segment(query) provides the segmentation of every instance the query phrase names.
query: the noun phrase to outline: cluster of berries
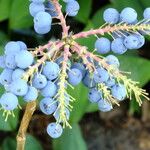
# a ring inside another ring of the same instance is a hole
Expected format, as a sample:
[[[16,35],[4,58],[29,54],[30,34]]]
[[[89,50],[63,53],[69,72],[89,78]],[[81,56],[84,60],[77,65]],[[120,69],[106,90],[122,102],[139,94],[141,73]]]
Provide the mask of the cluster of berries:
[[[118,54],[122,54],[126,52],[129,48],[129,50],[138,49],[142,47],[145,43],[145,39],[143,35],[143,34],[147,34],[141,31],[132,33],[131,33],[127,31],[123,31],[122,29],[117,32],[118,31],[116,31],[112,33],[113,41],[111,42],[108,38],[102,37],[98,39],[97,40],[95,43],[95,48],[99,54],[106,54],[111,51],[114,53]],[[144,19],[141,23],[140,21],[139,23],[137,18],[138,16],[136,12],[133,8],[127,7],[122,10],[120,14],[119,13],[116,9],[112,8],[109,8],[104,11],[103,17],[106,23],[112,25],[116,24],[117,23],[127,25],[134,25],[139,24],[137,25],[144,23],[145,24],[149,24],[150,22],[150,8],[145,9],[144,13],[143,14]],[[147,20],[147,22],[145,22],[143,21],[145,20]],[[147,32],[149,32],[148,30]]]
[[[30,5],[29,8],[30,15],[34,17],[34,30],[39,34],[44,34],[48,33],[51,29],[52,22],[52,18],[57,18],[58,14],[57,15],[56,9],[52,1],[38,0],[32,0]],[[65,3],[66,1],[66,14],[69,16],[76,16],[80,8],[80,7],[77,1],[75,0],[64,0]]]
[[[76,86],[82,82],[89,90],[88,97],[89,101],[93,103],[97,103],[100,111],[106,112],[112,109],[114,103],[119,104],[117,103],[132,95],[133,91],[138,102],[141,104],[141,100],[140,96],[144,96],[147,99],[149,99],[146,92],[138,87],[136,83],[120,73],[119,69],[120,63],[116,56],[112,55],[108,55],[107,57],[103,58],[90,52],[84,47],[75,42],[75,36],[83,37],[88,34],[94,35],[92,31],[80,33],[71,37],[67,34],[69,27],[65,25],[65,21],[60,9],[61,9],[60,5],[57,1],[33,0],[29,7],[30,13],[34,18],[34,27],[36,32],[40,34],[45,34],[50,31],[52,22],[52,17],[59,19],[63,24],[63,32],[66,32],[64,37],[60,40],[53,42],[51,42],[32,51],[28,51],[26,44],[21,41],[13,42],[15,41],[8,42],[5,47],[4,55],[0,57],[0,67],[4,69],[0,75],[0,82],[4,87],[6,92],[0,97],[0,103],[7,115],[12,114],[12,111],[19,106],[18,97],[22,96],[26,102],[30,102],[35,101],[40,94],[42,98],[39,103],[40,110],[47,115],[53,115],[56,121],[49,124],[47,128],[47,132],[52,138],[56,138],[60,137],[63,131],[63,127],[70,126],[68,122],[72,107],[70,103],[75,99],[67,93],[67,86],[73,87]],[[111,43],[108,39],[103,37],[98,39],[95,44],[95,47],[100,54],[106,54],[111,50],[115,53],[122,54],[128,50],[126,49],[138,49],[145,43],[145,39],[143,35],[139,33],[141,29],[136,28],[137,14],[132,8],[125,8],[120,14],[116,9],[110,8],[104,11],[104,19],[109,26],[107,27],[113,29],[107,32],[113,33],[114,41]],[[70,16],[76,16],[80,7],[76,0],[63,0],[66,4],[66,14]],[[148,7],[144,12],[144,17],[147,21],[141,27],[142,31],[150,32],[145,30],[150,28],[150,27],[145,25],[149,23],[150,15],[150,10]],[[118,29],[117,31],[117,23],[119,23]],[[131,31],[136,31],[135,33],[129,32]],[[100,29],[97,29],[98,33]],[[102,30],[106,30],[106,27]]]

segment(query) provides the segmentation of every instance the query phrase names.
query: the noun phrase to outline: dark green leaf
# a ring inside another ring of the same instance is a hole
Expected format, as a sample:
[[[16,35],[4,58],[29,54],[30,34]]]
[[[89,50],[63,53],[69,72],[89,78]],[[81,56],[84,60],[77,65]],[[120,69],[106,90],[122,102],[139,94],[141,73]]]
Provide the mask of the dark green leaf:
[[[26,28],[30,27],[33,23],[33,19],[29,13],[29,7],[30,1],[28,0],[14,0],[12,4],[11,10],[10,13],[9,25],[11,29]]]
[[[87,148],[84,140],[81,134],[80,127],[79,128],[78,124],[74,124],[72,127],[72,129],[65,129],[63,134],[59,139],[53,140],[53,146],[54,150],[87,150]]]
[[[82,0],[78,0],[80,7],[80,9],[78,15],[76,17],[77,20],[83,23],[87,23],[91,10],[92,6],[91,7],[92,3],[92,0],[85,0],[87,1]]]
[[[16,150],[16,142],[14,138],[9,137],[7,138],[3,141],[2,147],[2,150]]]
[[[0,21],[2,21],[8,18],[9,16],[11,6],[12,0],[0,0]]]
[[[76,100],[73,104],[73,112],[72,110],[71,115],[70,122],[71,124],[76,123],[79,121],[80,121],[80,120],[84,114],[86,110],[87,104],[88,106],[87,93],[87,88],[81,84],[79,86],[75,87],[75,89],[74,90],[70,89],[69,92]]]

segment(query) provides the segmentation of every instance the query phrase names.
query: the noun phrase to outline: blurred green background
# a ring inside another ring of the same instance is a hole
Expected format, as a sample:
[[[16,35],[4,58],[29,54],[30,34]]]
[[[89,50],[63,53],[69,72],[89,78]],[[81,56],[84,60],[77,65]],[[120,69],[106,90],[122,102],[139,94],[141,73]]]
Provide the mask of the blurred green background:
[[[97,106],[90,104],[87,99],[87,90],[82,84],[75,88],[75,92],[71,90],[69,92],[78,100],[73,104],[74,108],[71,117],[70,122],[73,128],[72,130],[68,129],[65,130],[63,136],[57,140],[52,141],[47,135],[45,130],[48,123],[53,120],[51,117],[47,117],[37,110],[33,118],[29,127],[25,150],[77,150],[113,150],[126,150],[123,148],[119,149],[115,148],[111,144],[110,148],[106,146],[112,138],[109,135],[106,139],[99,136],[105,136],[105,132],[91,132],[94,131],[99,131],[99,128],[107,128],[107,125],[118,116],[114,113],[105,115],[99,112],[98,111]],[[29,48],[38,46],[45,43],[51,39],[60,38],[61,34],[61,28],[57,25],[52,27],[51,33],[44,36],[37,35],[33,29],[33,19],[28,12],[28,8],[30,3],[29,0],[0,0],[0,51],[2,55],[5,43],[11,40],[21,40],[27,43]],[[138,12],[139,20],[143,18],[143,11],[146,7],[150,7],[150,0],[82,0],[78,0],[81,8],[77,17],[73,18],[67,18],[67,24],[71,26],[71,30],[75,33],[93,28],[100,27],[104,22],[102,16],[105,9],[109,7],[117,8],[120,12],[125,7],[133,7]],[[121,70],[132,72],[131,77],[132,79],[140,82],[140,86],[145,88],[149,93],[150,85],[150,60],[149,62],[150,54],[150,38],[146,36],[147,40],[145,46],[141,50],[129,52],[122,56],[118,56],[121,63]],[[2,116],[2,111],[0,111],[0,149],[5,150],[15,150],[16,144],[15,138],[23,112],[22,110],[15,110],[15,118],[9,118],[7,122],[4,122],[4,118]],[[123,115],[121,113],[121,121],[118,119],[121,124],[126,124],[129,118],[136,118],[140,123],[143,117],[144,121],[148,122],[150,110],[149,112],[148,102],[140,109],[134,99],[131,101],[125,101],[120,108],[116,108],[116,112],[122,109]],[[77,40],[80,44],[88,46],[92,50],[94,46],[95,37]],[[150,150],[147,146],[145,150]],[[65,6],[62,1],[63,9]],[[1,87],[1,93],[4,91]],[[101,140],[96,142],[96,139]],[[105,142],[101,141],[102,138]],[[21,99],[19,103],[22,103]],[[113,127],[117,129],[117,126]],[[130,147],[128,150],[132,150]],[[138,150],[144,150],[143,148]],[[23,109],[24,111],[24,104]]]

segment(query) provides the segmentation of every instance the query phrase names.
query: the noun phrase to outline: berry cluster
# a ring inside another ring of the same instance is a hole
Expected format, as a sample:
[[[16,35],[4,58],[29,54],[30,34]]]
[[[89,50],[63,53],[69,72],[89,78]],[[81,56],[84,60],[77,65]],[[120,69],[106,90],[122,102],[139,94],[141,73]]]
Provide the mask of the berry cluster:
[[[51,29],[52,22],[52,18],[57,18],[58,14],[56,11],[56,9],[52,1],[47,1],[47,2],[44,0],[32,0],[30,5],[29,8],[30,13],[34,18],[34,28],[36,32],[36,33],[40,34],[44,34],[48,33]],[[65,3],[66,1],[66,14],[69,16],[76,16],[80,8],[80,7],[77,1],[75,0],[64,0]]]
[[[138,83],[127,78],[126,74],[119,70],[120,63],[116,56],[112,55],[105,56],[105,58],[88,51],[88,48],[80,45],[76,42],[76,39],[87,37],[91,35],[102,35],[108,33],[115,37],[116,37],[112,43],[107,39],[103,37],[97,40],[95,46],[98,52],[102,54],[109,52],[111,47],[113,52],[120,54],[124,53],[128,49],[140,48],[144,43],[144,37],[139,33],[142,32],[148,33],[150,29],[149,21],[150,17],[150,10],[148,7],[144,12],[144,20],[139,22],[136,25],[137,16],[136,12],[131,8],[126,8],[119,14],[117,10],[110,8],[104,12],[104,20],[106,21],[106,25],[94,30],[87,31],[72,35],[69,32],[69,28],[66,24],[65,18],[61,11],[61,7],[57,0],[46,2],[43,0],[32,0],[30,7],[30,12],[34,19],[34,26],[37,33],[44,34],[50,31],[52,21],[52,17],[59,19],[63,30],[62,35],[62,39],[53,42],[49,41],[46,45],[33,49],[28,49],[25,43],[18,41],[16,42],[12,41],[7,43],[5,47],[4,56],[0,56],[0,67],[4,69],[0,75],[0,82],[4,87],[6,91],[0,99],[0,103],[6,114],[6,120],[9,114],[13,114],[13,110],[19,106],[18,97],[22,96],[24,100],[30,104],[30,102],[36,101],[39,95],[43,96],[39,103],[40,110],[47,115],[53,115],[55,119],[55,122],[50,123],[47,128],[47,132],[52,138],[56,138],[60,137],[63,131],[63,127],[71,127],[69,123],[69,119],[72,108],[71,102],[75,100],[67,91],[68,86],[74,89],[74,86],[76,86],[82,82],[89,90],[88,97],[90,102],[98,104],[100,111],[106,112],[112,110],[114,104],[120,105],[118,103],[126,98],[126,97],[132,99],[133,94],[140,106],[141,105],[143,97],[149,100],[146,91],[138,87]],[[77,1],[73,0],[64,0],[66,3],[66,14],[70,16],[74,16],[78,13],[79,5]]]
[[[143,32],[131,32],[120,30],[121,31],[116,31],[112,32],[113,41],[112,42],[107,38],[104,37],[98,38],[96,42],[95,43],[95,48],[99,54],[106,54],[111,51],[116,54],[121,54],[125,53],[128,49],[130,50],[137,49],[141,48],[145,43],[145,39],[143,35],[141,35],[145,33]],[[116,9],[112,8],[106,9],[104,12],[103,17],[106,23],[109,24],[117,24],[115,23],[130,25],[142,24],[144,22],[138,22],[137,16],[138,18],[138,16],[136,12],[133,8],[127,7],[122,10],[120,14],[119,13]],[[143,14],[144,20],[146,20],[148,21],[144,23],[146,24],[149,24],[150,15],[149,17],[150,12],[149,8],[146,8]]]

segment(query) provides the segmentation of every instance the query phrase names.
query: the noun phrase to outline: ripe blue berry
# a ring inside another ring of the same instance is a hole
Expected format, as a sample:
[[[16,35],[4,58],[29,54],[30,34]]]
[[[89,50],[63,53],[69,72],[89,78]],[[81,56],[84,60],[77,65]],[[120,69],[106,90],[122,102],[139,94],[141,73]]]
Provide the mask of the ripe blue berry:
[[[26,81],[21,79],[19,79],[12,81],[12,83],[10,85],[10,91],[14,94],[18,96],[22,96],[26,95],[26,94],[28,90],[28,86]]]
[[[97,39],[95,43],[95,49],[96,49],[98,53],[103,54],[105,54],[111,51],[110,50],[111,43],[109,39],[103,37],[98,39]]]
[[[45,0],[31,0],[32,2],[37,3],[44,3]]]
[[[15,109],[16,107],[17,109],[18,103],[18,99],[14,94],[10,93],[5,93],[5,95],[4,93],[0,99],[0,104],[1,104],[3,109],[6,110],[11,111]]]
[[[63,129],[61,125],[56,123],[50,123],[47,127],[47,132],[49,136],[55,139],[56,138],[58,138],[62,135]]]
[[[69,83],[73,85],[74,86],[78,85],[81,81],[82,79],[82,74],[80,70],[75,68],[71,69],[68,73],[68,79]]]
[[[71,69],[75,68],[80,70],[82,74],[83,78],[84,77],[86,73],[86,69],[82,63],[78,63],[77,62],[73,63],[73,65],[71,67]]]
[[[8,55],[13,55],[19,52],[20,51],[20,47],[18,43],[13,41],[9,42],[8,42],[5,47],[5,54]]]
[[[46,97],[48,98],[45,98],[41,100],[39,105],[40,107],[40,109],[44,114],[49,115],[55,112],[57,108],[57,104],[54,99],[50,98]]]
[[[89,73],[88,71],[82,81],[85,86],[89,88],[92,88],[96,86],[96,82],[94,81],[93,77],[91,77]]]
[[[117,84],[113,86],[111,90],[112,96],[118,100],[119,101],[121,101],[125,99],[126,95],[126,89],[124,85],[120,84]]]
[[[137,19],[137,13],[133,8],[127,7],[128,8],[124,8],[122,11],[120,15],[121,21],[125,22],[126,23],[130,23],[128,24],[134,23]]]
[[[104,17],[105,22],[109,23],[114,24],[118,22],[120,18],[119,12],[115,9],[113,8],[109,8],[105,10],[103,15],[103,19]]]
[[[6,67],[5,62],[5,56],[0,56],[0,68],[5,68]]]
[[[17,41],[17,44],[19,44],[21,50],[27,50],[27,46],[24,42],[20,41]]]
[[[96,103],[100,100],[102,99],[102,93],[95,88],[91,88],[93,89],[90,89],[88,96],[89,101],[92,103]]]
[[[57,122],[58,121],[59,123],[60,111],[59,110],[55,110],[57,111],[53,114],[55,115],[53,115]],[[68,121],[70,117],[70,112],[66,107],[65,111],[65,115],[67,119]]]
[[[145,39],[144,36],[143,36],[140,34],[136,34],[134,35],[138,38],[139,42],[137,48],[138,49],[142,47],[145,43]]]
[[[36,3],[32,2],[29,7],[29,11],[32,17],[33,15],[33,17],[39,12],[44,12],[45,11],[45,7],[44,4],[40,3]]]
[[[29,86],[28,91],[24,97],[24,99],[26,102],[30,102],[36,100],[38,96],[38,90],[35,88],[31,86]]]
[[[74,0],[62,0],[66,3],[71,2],[72,1],[76,1]]]
[[[47,12],[50,13],[51,16],[54,17],[58,16],[57,11],[56,13],[56,9],[53,3],[54,2],[48,1],[46,4],[47,10],[48,8]]]
[[[32,55],[29,51],[22,51],[18,52],[15,56],[15,61],[18,67],[22,69],[25,69],[32,65],[32,64],[34,60],[34,59]]]
[[[124,44],[124,39],[122,38],[117,38],[113,40],[111,45],[111,49],[114,53],[118,54],[122,54],[126,52],[127,50],[126,46]]]
[[[7,55],[5,59],[5,63],[7,68],[14,69],[16,68],[15,56],[13,55]]]
[[[145,9],[143,15],[145,20],[146,19],[150,19],[150,7],[149,7]]]
[[[110,88],[115,85],[116,82],[114,78],[110,77],[105,83],[105,85],[109,88]]]
[[[106,62],[110,65],[112,65],[117,68],[119,68],[120,64],[118,58],[116,56],[112,55],[109,55],[105,57]]]
[[[42,72],[49,80],[53,80],[57,78],[59,74],[60,70],[59,66],[57,66],[59,65],[53,62],[46,62],[46,64],[43,69],[43,72]]]
[[[0,75],[0,83],[3,85],[7,84],[6,85],[10,84],[12,80],[12,76],[13,70],[11,69],[5,68],[7,69],[4,69]]]
[[[139,40],[138,37],[133,34],[132,34],[128,36],[127,36],[124,41],[124,45],[129,49],[131,50],[132,49],[137,49],[139,44]]]
[[[42,89],[41,90],[41,95],[45,97],[51,97],[55,96],[57,91],[57,87],[52,81],[48,81],[46,86]]]
[[[101,99],[98,103],[99,110],[103,112],[107,112],[113,109],[112,105],[105,100],[106,99]]]
[[[34,18],[34,22],[35,26],[40,27],[38,28],[42,28],[46,27],[51,26],[52,20],[52,18],[50,14],[46,12],[39,12],[39,14],[38,12]]]
[[[14,81],[18,79],[20,79],[24,76],[22,75],[26,72],[22,69],[18,69],[20,68],[16,69],[15,69],[12,74],[12,80],[14,80]]]
[[[76,1],[69,1],[66,6],[66,12],[68,15],[69,16],[76,16],[77,15],[80,8],[79,3]]]
[[[97,68],[94,73],[94,76],[93,77],[96,83],[100,83],[105,82],[109,79],[109,75],[107,71],[105,69],[101,68]]]
[[[47,84],[47,80],[45,76],[41,74],[36,74],[33,79],[32,82],[32,84],[35,88],[40,89],[44,88]]]
[[[36,26],[36,24],[34,24],[34,29],[36,33],[41,34],[46,34],[51,30],[51,26],[41,27]]]

